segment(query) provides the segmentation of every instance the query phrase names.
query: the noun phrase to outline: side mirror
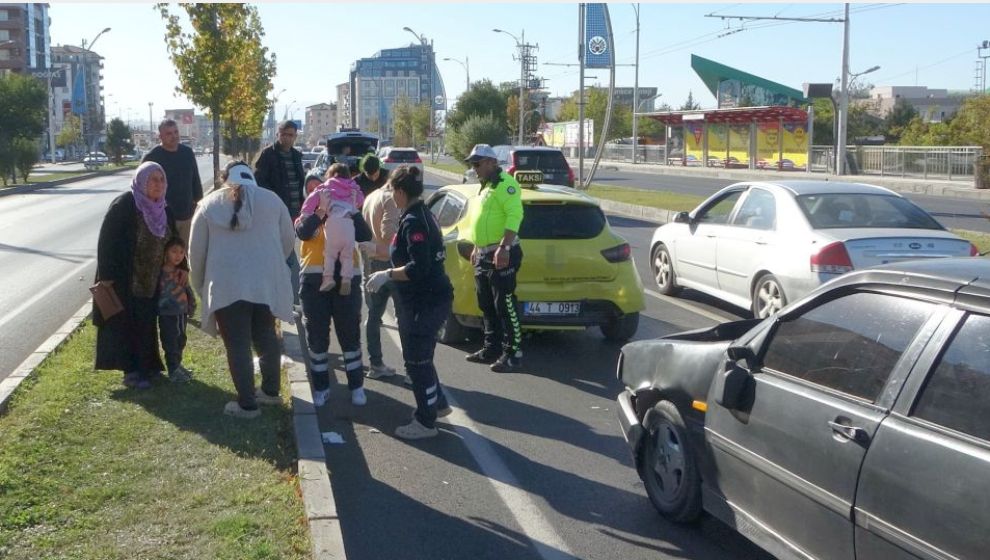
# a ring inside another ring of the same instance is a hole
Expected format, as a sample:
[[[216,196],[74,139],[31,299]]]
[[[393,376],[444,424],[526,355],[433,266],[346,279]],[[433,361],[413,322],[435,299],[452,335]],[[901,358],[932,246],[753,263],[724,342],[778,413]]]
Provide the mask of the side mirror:
[[[747,389],[751,380],[751,373],[733,361],[727,361],[723,372],[718,375],[715,399],[718,404],[730,410],[738,410],[745,404]]]
[[[755,355],[749,346],[732,346],[727,349],[727,355],[732,361],[745,360],[748,366],[752,367]]]
[[[674,216],[673,223],[683,223],[687,224],[691,223],[690,215],[686,212],[680,212]]]

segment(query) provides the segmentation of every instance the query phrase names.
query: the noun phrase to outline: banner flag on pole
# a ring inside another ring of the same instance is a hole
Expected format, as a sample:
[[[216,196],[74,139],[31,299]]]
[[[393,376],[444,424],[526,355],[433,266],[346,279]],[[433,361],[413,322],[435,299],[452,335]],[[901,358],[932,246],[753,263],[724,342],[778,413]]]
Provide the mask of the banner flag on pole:
[[[611,68],[612,39],[607,20],[607,5],[603,3],[590,3],[586,5],[585,26],[585,37],[584,54],[586,68]]]
[[[76,66],[76,72],[72,94],[72,112],[77,115],[82,115],[86,113],[86,98],[84,84],[83,66]]]

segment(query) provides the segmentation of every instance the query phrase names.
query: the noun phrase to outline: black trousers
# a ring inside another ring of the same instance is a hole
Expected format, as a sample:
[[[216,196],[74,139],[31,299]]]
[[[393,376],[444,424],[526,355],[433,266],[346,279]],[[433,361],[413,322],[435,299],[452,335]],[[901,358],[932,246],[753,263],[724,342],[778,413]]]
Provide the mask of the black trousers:
[[[516,277],[523,258],[521,246],[515,245],[510,249],[509,266],[500,270],[496,269],[493,262],[494,252],[483,256],[474,267],[474,276],[479,307],[483,314],[484,328],[484,348],[493,350],[501,347],[503,353],[512,356],[519,356],[521,344],[521,326],[519,318],[518,303],[515,293],[516,285]]]
[[[187,318],[185,314],[180,314],[176,315],[159,315],[158,320],[160,338],[163,351],[164,351],[167,370],[171,373],[174,369],[182,364],[182,360],[183,352],[187,342],[186,329]]]
[[[400,339],[406,372],[413,384],[413,391],[416,404],[415,418],[423,425],[430,428],[434,427],[437,416],[437,410],[448,406],[433,360],[439,329],[450,313],[452,302],[452,295],[437,301],[414,300],[396,293],[395,304]]]
[[[339,294],[340,282],[329,292],[321,292],[319,288],[323,277],[320,273],[307,273],[302,276],[300,296],[304,324],[311,368],[310,375],[314,390],[322,391],[328,389],[330,384],[329,359],[330,330],[332,322],[336,323],[336,332],[341,351],[349,389],[353,390],[363,386],[362,354],[360,343],[362,296],[360,276],[354,276],[350,294],[344,297]]]
[[[252,410],[257,408],[255,392],[252,346],[258,354],[262,380],[261,387],[266,394],[273,396],[278,395],[280,387],[280,369],[281,355],[279,342],[275,328],[275,319],[268,306],[240,300],[215,312],[219,330],[225,346],[231,377],[238,395],[238,402],[242,408]]]

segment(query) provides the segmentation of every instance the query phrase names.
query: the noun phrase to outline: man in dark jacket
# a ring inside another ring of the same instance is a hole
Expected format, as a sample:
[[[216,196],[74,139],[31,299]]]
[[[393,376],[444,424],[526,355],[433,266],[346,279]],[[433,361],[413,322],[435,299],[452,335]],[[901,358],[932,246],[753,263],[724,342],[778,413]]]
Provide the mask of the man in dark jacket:
[[[372,154],[366,154],[360,161],[360,174],[354,178],[360,187],[366,198],[372,192],[380,188],[385,185],[389,178],[389,172],[381,167],[381,162],[379,158]]]
[[[293,147],[298,133],[296,125],[293,121],[284,121],[278,125],[278,139],[274,144],[264,149],[260,154],[254,165],[254,173],[258,185],[276,193],[286,205],[293,219],[299,216],[302,203],[304,199],[303,190],[303,182],[305,175],[302,164],[302,153]]]
[[[254,175],[259,186],[272,191],[278,195],[289,210],[290,216],[294,219],[299,216],[304,198],[303,192],[305,176],[302,164],[302,153],[295,149],[294,144],[298,133],[295,122],[287,120],[280,123],[278,127],[278,138],[276,142],[262,151],[254,164]],[[286,262],[290,270],[293,291],[294,303],[299,304],[299,261],[295,249]]]
[[[195,155],[191,148],[180,143],[180,134],[176,120],[166,119],[158,125],[160,143],[145,155],[141,162],[151,161],[160,164],[164,170],[168,187],[166,193],[166,201],[175,218],[180,237],[188,243],[191,221],[197,204],[203,197],[203,190]]]

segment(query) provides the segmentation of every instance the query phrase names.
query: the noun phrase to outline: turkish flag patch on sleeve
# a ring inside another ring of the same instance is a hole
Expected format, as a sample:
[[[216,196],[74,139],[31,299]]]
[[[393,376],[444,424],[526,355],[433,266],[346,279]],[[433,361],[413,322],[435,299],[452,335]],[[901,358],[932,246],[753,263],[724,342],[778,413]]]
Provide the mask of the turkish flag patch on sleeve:
[[[410,236],[410,242],[416,243],[425,241],[426,237],[425,233],[421,232],[413,232]]]

